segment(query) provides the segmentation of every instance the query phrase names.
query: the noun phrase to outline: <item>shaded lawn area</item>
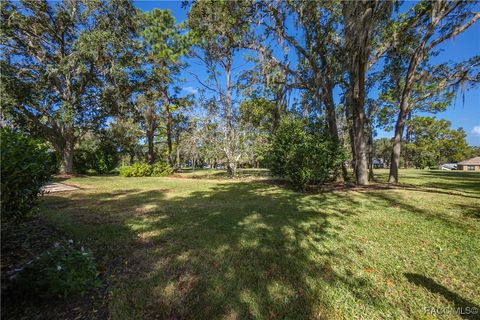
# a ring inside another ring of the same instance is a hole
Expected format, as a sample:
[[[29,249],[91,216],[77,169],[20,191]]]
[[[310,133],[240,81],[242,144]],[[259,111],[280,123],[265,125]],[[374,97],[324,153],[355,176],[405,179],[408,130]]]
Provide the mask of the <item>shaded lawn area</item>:
[[[425,307],[435,308],[480,307],[480,191],[480,176],[466,173],[403,171],[401,178],[411,187],[403,189],[367,190],[329,192],[306,195],[266,183],[237,181],[166,178],[91,177],[70,179],[64,182],[82,187],[80,191],[48,195],[41,200],[41,213],[53,224],[75,239],[85,242],[94,251],[108,287],[108,311],[113,319],[257,319],[428,318]],[[447,318],[461,317],[450,314]]]
[[[226,170],[212,169],[198,169],[194,170],[191,168],[185,168],[174,174],[175,177],[187,178],[191,178],[193,179],[197,178],[202,179],[219,179],[228,178],[227,172]],[[246,178],[251,178],[270,177],[270,173],[268,169],[258,168],[248,168],[250,169],[238,168],[237,171],[237,178],[243,179]]]
[[[434,170],[420,170],[408,169],[406,170],[400,170],[400,181],[401,185],[428,188],[434,188],[436,192],[444,192],[462,193],[465,195],[470,194],[474,196],[480,196],[480,175],[478,172],[458,171]],[[375,170],[376,178],[380,181],[387,181],[388,177],[388,169]]]

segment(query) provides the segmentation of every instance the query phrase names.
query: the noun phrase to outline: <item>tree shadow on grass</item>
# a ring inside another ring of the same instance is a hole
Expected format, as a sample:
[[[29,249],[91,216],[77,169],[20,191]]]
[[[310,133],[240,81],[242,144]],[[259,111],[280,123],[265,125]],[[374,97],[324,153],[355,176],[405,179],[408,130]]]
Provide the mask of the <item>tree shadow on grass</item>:
[[[456,183],[454,187],[450,184],[440,183],[430,184],[425,184],[421,186],[409,184],[400,184],[391,188],[394,189],[399,189],[411,191],[416,192],[423,192],[444,195],[454,195],[463,197],[468,198],[480,199],[480,193],[467,193],[462,190],[466,189],[460,183]]]
[[[478,206],[472,205],[460,205],[461,209],[462,208],[464,216],[472,217],[473,218],[480,219],[480,202]]]
[[[367,206],[349,192],[326,192],[306,195],[265,183],[225,182],[187,194],[167,189],[146,190],[130,188],[99,193],[87,190],[66,194],[46,196],[44,206],[50,212],[49,216],[70,234],[91,244],[102,267],[102,272],[112,278],[110,308],[113,318],[135,319],[168,318],[176,319],[187,318],[327,318],[344,316],[328,294],[328,288],[341,287],[347,289],[356,302],[381,310],[396,310],[368,278],[352,272],[356,263],[350,253],[360,249],[361,244],[344,243],[342,237],[344,223],[350,223],[360,211],[379,207],[397,206],[406,211],[422,215],[429,219],[439,219],[454,225],[456,222],[422,209],[398,194],[387,190],[360,192],[370,199]]]
[[[306,294],[305,273],[307,267],[313,268],[300,244],[307,227],[298,228],[302,221],[306,223],[314,215],[320,221],[314,223],[316,227],[315,233],[322,238],[327,236],[325,214],[308,210],[298,210],[294,197],[269,196],[261,195],[260,187],[238,183],[218,186],[206,192],[194,192],[187,198],[176,198],[162,203],[167,207],[175,208],[176,212],[167,209],[169,218],[151,222],[141,230],[143,234],[153,233],[149,240],[162,246],[161,253],[155,260],[164,260],[143,282],[134,292],[123,291],[129,296],[146,294],[155,298],[133,306],[146,317],[175,318],[213,318],[225,316],[255,318],[299,315],[308,316],[312,313],[312,295]],[[297,310],[292,306],[293,302],[298,306]],[[325,250],[324,254],[331,253]]]
[[[450,216],[441,214],[434,210],[426,210],[417,205],[407,197],[403,196],[400,194],[392,192],[387,192],[367,191],[366,194],[371,196],[371,201],[381,206],[381,202],[386,202],[391,207],[397,207],[414,214],[422,216],[429,220],[437,220],[448,225],[462,229],[465,229],[465,224],[468,220],[459,219],[461,216],[455,215]],[[455,203],[451,203],[452,208],[461,208],[462,216],[467,218],[478,218],[478,214],[480,207],[473,204],[471,205],[466,205]]]
[[[353,208],[358,204],[355,199],[343,194],[320,194],[307,196],[263,184],[237,183],[221,183],[206,190],[194,192],[183,196],[164,190],[127,190],[94,194],[86,192],[73,194],[68,198],[50,195],[44,205],[47,210],[62,210],[50,213],[51,218],[72,233],[90,242],[98,256],[103,257],[104,272],[112,276],[112,298],[110,304],[111,316],[115,318],[170,318],[175,319],[240,318],[325,318],[338,312],[323,289],[340,285],[350,288],[356,298],[370,304],[378,305],[386,303],[384,299],[374,293],[374,286],[368,279],[339,268],[354,265],[354,261],[349,261],[344,252],[335,247],[345,221],[355,215]],[[355,243],[341,250],[357,250]]]
[[[163,317],[192,318],[232,317],[247,318],[320,318],[335,312],[327,297],[315,283],[320,280],[326,286],[332,286],[340,282],[347,286],[368,287],[369,282],[350,273],[350,278],[339,276],[334,264],[347,265],[341,252],[337,252],[329,246],[338,238],[338,232],[342,230],[342,221],[353,215],[352,211],[335,210],[335,214],[328,212],[340,202],[340,196],[316,195],[316,209],[307,202],[299,200],[304,197],[292,192],[271,192],[277,189],[266,186],[238,183],[218,186],[207,192],[195,192],[187,199],[178,199],[183,205],[187,204],[192,211],[190,215],[171,217],[178,220],[178,228],[172,228],[166,234],[154,237],[153,241],[160,241],[168,246],[168,239],[176,239],[170,252],[175,252],[173,261],[157,269],[148,282],[153,281],[160,284],[157,288],[160,300],[169,301],[166,309],[163,304],[159,310],[154,305],[149,309]],[[153,230],[162,230],[167,223],[172,226],[173,220],[162,220],[151,226]],[[167,276],[175,274],[175,270],[180,270],[179,278]],[[175,287],[174,293],[170,292],[171,286]],[[196,210],[202,212],[196,218]],[[183,297],[177,301],[178,294]]]
[[[419,181],[417,187],[419,186],[438,189],[442,189],[448,191],[461,192],[480,199],[480,174],[475,172],[451,171],[423,171],[419,170],[418,173],[423,180]]]
[[[425,276],[419,274],[409,273],[404,274],[408,281],[418,286],[423,287],[428,290],[432,293],[441,295],[450,302],[454,304],[455,310],[450,310],[452,313],[449,314],[457,314],[465,319],[480,319],[480,306],[477,305],[463,298],[454,292],[451,291],[447,288],[439,284],[432,279]],[[428,306],[434,308],[438,308],[441,306]]]

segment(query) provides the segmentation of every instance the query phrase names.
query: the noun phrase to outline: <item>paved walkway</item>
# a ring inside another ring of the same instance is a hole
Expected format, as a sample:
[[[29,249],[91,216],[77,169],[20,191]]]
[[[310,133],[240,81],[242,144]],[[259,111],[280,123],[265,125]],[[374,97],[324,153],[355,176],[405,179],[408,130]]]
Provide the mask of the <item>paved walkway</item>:
[[[55,183],[50,183],[44,186],[43,189],[44,189],[46,193],[51,193],[58,192],[69,191],[78,190],[79,188],[67,185],[62,183],[58,183],[54,182]]]

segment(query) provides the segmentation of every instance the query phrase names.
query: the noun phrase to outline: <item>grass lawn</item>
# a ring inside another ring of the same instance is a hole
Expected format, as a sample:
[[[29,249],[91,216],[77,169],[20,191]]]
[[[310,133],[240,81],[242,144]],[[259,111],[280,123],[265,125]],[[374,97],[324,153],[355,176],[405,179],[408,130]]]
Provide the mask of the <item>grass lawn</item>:
[[[108,310],[112,319],[330,319],[435,318],[423,309],[448,307],[447,313],[458,307],[480,308],[480,173],[405,170],[401,172],[402,187],[393,189],[369,188],[310,194],[301,194],[289,189],[259,181],[200,179],[187,179],[192,173],[182,174],[184,179],[170,178],[78,177],[63,182],[79,186],[81,190],[43,196],[40,210],[47,219],[76,241],[80,241],[93,250],[108,288]],[[386,179],[387,171],[378,170],[377,177]],[[460,315],[448,314],[445,319],[454,319]],[[469,319],[480,316],[463,315]]]
[[[191,178],[210,179],[222,179],[228,177],[226,170],[206,169],[199,169],[193,170],[190,168],[186,169],[182,169],[180,173],[176,173],[175,177]],[[239,168],[237,171],[238,178],[242,179],[246,178],[247,179],[252,178],[269,177],[269,170],[260,168],[246,169]]]

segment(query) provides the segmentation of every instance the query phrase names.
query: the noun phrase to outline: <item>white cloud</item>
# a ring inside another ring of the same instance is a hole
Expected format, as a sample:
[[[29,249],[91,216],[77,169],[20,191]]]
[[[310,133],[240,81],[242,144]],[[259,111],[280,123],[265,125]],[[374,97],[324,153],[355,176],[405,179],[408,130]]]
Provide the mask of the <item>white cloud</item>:
[[[471,130],[471,134],[475,136],[480,136],[480,126],[476,126]]]
[[[185,91],[190,94],[194,94],[198,93],[198,90],[197,89],[190,86],[186,87],[185,87],[181,90]]]

